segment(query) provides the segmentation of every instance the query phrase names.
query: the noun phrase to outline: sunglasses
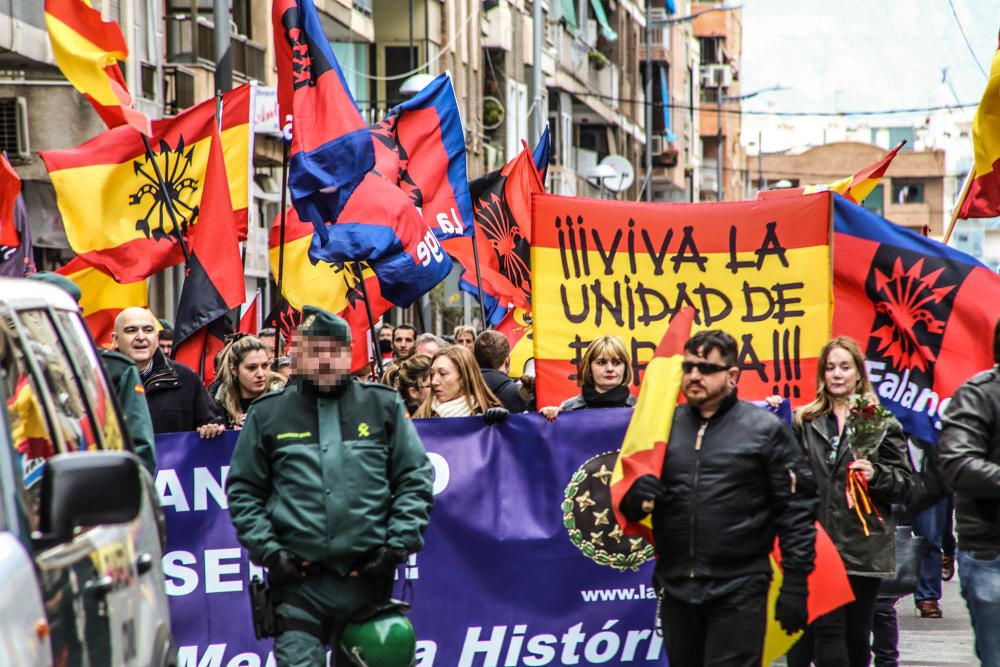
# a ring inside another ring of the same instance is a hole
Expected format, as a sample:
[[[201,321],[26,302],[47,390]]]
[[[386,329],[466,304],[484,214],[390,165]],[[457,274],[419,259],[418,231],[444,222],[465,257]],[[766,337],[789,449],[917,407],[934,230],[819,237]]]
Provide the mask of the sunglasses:
[[[709,375],[728,370],[730,366],[714,364],[709,362],[700,362],[686,361],[682,361],[681,367],[684,374],[690,374],[696,367],[701,375]]]

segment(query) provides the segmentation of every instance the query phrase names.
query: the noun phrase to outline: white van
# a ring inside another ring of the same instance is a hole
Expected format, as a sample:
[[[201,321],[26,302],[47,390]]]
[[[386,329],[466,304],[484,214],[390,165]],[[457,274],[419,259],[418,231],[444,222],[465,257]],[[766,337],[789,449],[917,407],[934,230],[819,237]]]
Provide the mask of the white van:
[[[176,667],[177,661],[161,567],[164,535],[162,517],[151,478],[132,452],[117,403],[73,298],[56,287],[40,282],[0,278],[0,398],[8,409],[0,411],[0,664],[27,667],[60,665]]]

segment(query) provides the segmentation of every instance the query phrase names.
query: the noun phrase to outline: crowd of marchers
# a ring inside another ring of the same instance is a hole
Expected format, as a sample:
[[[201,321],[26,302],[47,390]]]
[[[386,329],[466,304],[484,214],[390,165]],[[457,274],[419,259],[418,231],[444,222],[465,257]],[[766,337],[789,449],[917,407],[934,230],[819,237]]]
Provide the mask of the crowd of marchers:
[[[833,338],[820,349],[814,399],[795,411],[790,424],[736,394],[740,375],[735,338],[721,330],[698,331],[685,343],[681,387],[684,400],[675,413],[661,473],[637,478],[620,503],[621,513],[631,521],[650,516],[659,556],[653,573],[666,653],[673,665],[759,665],[762,657],[773,544],[781,546],[783,576],[773,616],[787,633],[803,632],[787,657],[789,666],[896,665],[898,660],[895,581],[903,554],[896,554],[897,525],[926,537],[914,600],[918,616],[940,619],[941,582],[954,576],[956,561],[982,665],[1000,667],[1000,505],[1000,321],[994,332],[994,367],[969,379],[951,398],[938,444],[916,441],[879,405],[858,344],[848,337]],[[206,389],[196,372],[170,358],[170,323],[158,322],[146,308],[128,308],[115,320],[114,348],[136,364],[154,433],[193,431],[208,439],[228,428],[241,429],[227,490],[238,535],[255,560],[269,566],[275,583],[293,592],[278,608],[286,629],[278,628],[279,664],[293,664],[295,656],[320,654],[331,636],[344,633],[343,619],[384,600],[393,569],[421,546],[431,504],[429,466],[409,418],[482,416],[486,424],[502,423],[510,413],[537,412],[554,421],[563,410],[633,408],[632,379],[626,347],[616,336],[598,337],[583,353],[576,372],[580,393],[557,406],[536,406],[532,363],[510,377],[510,344],[500,332],[460,326],[448,337],[417,332],[412,325],[384,326],[377,333],[383,372],[350,373],[350,329],[339,317],[314,309],[296,334],[289,358],[273,356],[285,347],[275,331],[233,336],[215,360],[217,379]],[[831,538],[845,566],[854,600],[829,614],[808,618],[809,576],[814,566],[817,521]],[[329,481],[350,472],[370,480],[382,500],[359,509],[343,498],[331,506]],[[311,535],[307,522],[325,513],[346,511],[354,539],[339,546]],[[334,444],[352,444],[351,455],[325,453]],[[371,441],[385,444],[386,450],[352,446]],[[296,498],[288,508],[281,506],[283,494]]]

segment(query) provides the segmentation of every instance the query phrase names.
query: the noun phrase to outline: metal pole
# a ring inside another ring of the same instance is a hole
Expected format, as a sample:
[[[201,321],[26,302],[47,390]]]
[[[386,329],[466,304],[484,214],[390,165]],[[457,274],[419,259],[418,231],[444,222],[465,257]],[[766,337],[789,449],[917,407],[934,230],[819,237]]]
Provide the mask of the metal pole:
[[[486,330],[489,326],[486,318],[481,277],[480,264],[478,250],[477,236],[473,236],[472,241],[474,264],[477,284],[478,296],[481,317],[482,329]]]
[[[356,261],[355,264],[360,283],[360,288],[365,305],[366,312],[369,324],[369,343],[375,343],[375,322],[371,308],[364,273],[364,267],[360,261]],[[381,355],[376,342],[374,356],[379,377],[383,375],[383,368]]]
[[[290,141],[283,133],[282,140],[282,165],[281,188],[281,203],[279,237],[279,248],[277,286],[278,294],[277,303],[283,298],[283,275],[287,206],[287,183],[290,145]],[[275,357],[280,356],[279,336],[276,331],[275,340]]]
[[[409,63],[409,71],[412,72],[416,66],[416,59],[414,51],[414,37],[413,4],[413,0],[408,0],[408,21],[409,39],[408,43]]]
[[[534,118],[531,127],[532,131],[531,144],[536,146],[543,134],[545,111],[542,107],[543,99],[542,53],[544,20],[541,0],[533,0],[532,5],[533,35],[532,78]]]
[[[647,202],[653,202],[652,171],[652,147],[653,119],[652,76],[651,19],[650,8],[651,0],[647,0],[646,10],[645,43],[645,68],[646,72],[645,99],[646,148],[645,155],[645,198]],[[663,29],[669,29],[665,25]]]
[[[763,159],[762,140],[762,132],[758,132],[758,139],[758,191],[764,190],[765,186],[762,163]]]
[[[723,158],[724,154],[723,145],[722,116],[722,110],[723,96],[722,87],[717,87],[717,165],[716,169],[717,173],[717,201],[722,201],[724,197],[723,188]]]
[[[157,179],[164,202],[165,207],[171,220],[176,235],[185,260],[185,266],[190,262],[190,256],[184,237],[184,233],[178,221],[171,194],[163,178],[161,171],[151,147],[148,137],[141,133],[139,133],[143,141],[147,157],[152,165],[154,173]]]
[[[227,91],[232,89],[232,63],[229,0],[214,0],[214,28],[213,35],[215,62],[215,90]]]

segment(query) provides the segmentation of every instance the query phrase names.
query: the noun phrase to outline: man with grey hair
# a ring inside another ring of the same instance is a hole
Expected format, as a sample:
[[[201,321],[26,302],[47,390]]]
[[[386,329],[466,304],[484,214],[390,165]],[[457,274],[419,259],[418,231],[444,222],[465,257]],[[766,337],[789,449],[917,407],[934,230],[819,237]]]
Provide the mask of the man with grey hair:
[[[202,438],[211,438],[220,434],[225,428],[217,406],[194,371],[181,363],[168,359],[158,346],[158,333],[154,317],[148,309],[139,307],[125,308],[116,318],[112,341],[114,348],[134,361],[141,377],[145,390],[154,433],[197,431]]]
[[[432,333],[422,333],[415,341],[413,354],[422,354],[432,358],[441,349],[450,347],[450,344],[442,338]]]

